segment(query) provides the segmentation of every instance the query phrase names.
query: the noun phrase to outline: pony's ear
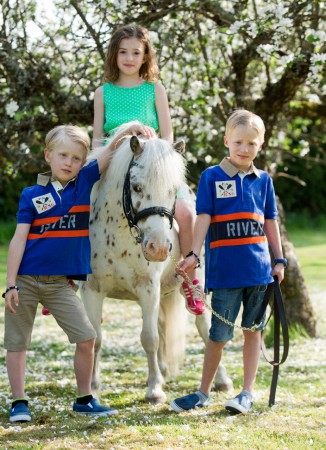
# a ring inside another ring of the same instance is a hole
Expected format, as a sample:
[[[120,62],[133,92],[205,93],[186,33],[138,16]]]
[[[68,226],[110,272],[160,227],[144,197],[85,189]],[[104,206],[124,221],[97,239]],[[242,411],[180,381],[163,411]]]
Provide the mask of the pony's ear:
[[[132,136],[130,140],[130,145],[131,149],[135,156],[139,156],[141,153],[143,149],[143,146],[139,140],[137,136]]]
[[[185,152],[185,142],[184,140],[180,140],[173,144],[174,149],[179,153],[182,154]]]

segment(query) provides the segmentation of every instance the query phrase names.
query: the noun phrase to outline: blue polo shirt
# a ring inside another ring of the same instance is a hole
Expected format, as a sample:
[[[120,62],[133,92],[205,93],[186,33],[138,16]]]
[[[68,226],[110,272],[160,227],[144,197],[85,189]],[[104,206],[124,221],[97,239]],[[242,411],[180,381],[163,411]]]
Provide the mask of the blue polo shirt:
[[[266,219],[277,219],[277,207],[272,180],[267,173],[252,166],[250,174],[242,174],[225,158],[220,165],[208,168],[201,174],[197,195],[196,208],[197,214],[207,214],[211,216],[211,223],[205,241],[205,283],[207,289],[238,288],[267,284],[273,281],[271,264],[267,239],[264,230],[264,223]]]
[[[91,260],[89,234],[90,195],[94,184],[100,177],[98,164],[96,159],[82,168],[76,178],[67,183],[60,196],[52,184],[49,176],[39,176],[37,185],[24,189],[21,195],[17,217],[18,223],[26,223],[31,224],[23,257],[18,271],[18,275],[65,275],[77,279],[84,279],[85,275],[91,273],[90,258]]]

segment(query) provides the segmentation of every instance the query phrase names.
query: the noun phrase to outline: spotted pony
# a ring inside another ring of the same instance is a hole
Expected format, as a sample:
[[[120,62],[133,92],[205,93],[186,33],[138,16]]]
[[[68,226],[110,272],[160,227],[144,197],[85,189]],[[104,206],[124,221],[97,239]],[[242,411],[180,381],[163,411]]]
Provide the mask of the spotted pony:
[[[129,137],[123,140],[114,154],[110,166],[95,187],[92,194],[90,225],[90,236],[92,252],[91,262],[93,273],[81,287],[81,296],[90,319],[97,333],[92,388],[96,391],[100,386],[99,362],[102,339],[101,327],[103,302],[104,298],[126,299],[137,301],[142,311],[142,319],[141,342],[148,359],[148,386],[145,398],[149,403],[156,404],[166,402],[166,396],[163,390],[164,379],[177,373],[185,352],[186,327],[189,314],[186,310],[184,299],[180,292],[180,278],[176,277],[175,268],[169,254],[178,262],[181,257],[177,228],[173,215],[176,192],[181,188],[194,207],[194,197],[185,183],[185,168],[184,159],[180,153],[184,148],[184,144],[176,144],[176,149],[168,142],[157,138],[140,141],[136,136]],[[232,387],[232,382],[228,377],[224,367],[220,365],[215,381],[216,389],[227,390]],[[196,317],[196,326],[204,342],[208,339],[209,321],[209,312]]]

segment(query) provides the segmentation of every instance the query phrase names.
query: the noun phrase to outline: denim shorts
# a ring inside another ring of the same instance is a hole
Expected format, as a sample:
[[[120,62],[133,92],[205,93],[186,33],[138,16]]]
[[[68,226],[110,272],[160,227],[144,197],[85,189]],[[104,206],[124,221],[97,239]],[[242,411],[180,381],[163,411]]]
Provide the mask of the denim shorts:
[[[212,307],[214,311],[224,318],[233,323],[236,321],[242,302],[243,308],[241,326],[249,328],[252,326],[257,317],[261,307],[267,287],[267,285],[256,286],[243,288],[237,288],[219,289],[213,290],[212,299]],[[232,339],[234,334],[234,327],[226,324],[222,321],[212,314],[211,327],[209,333],[210,339],[215,342],[226,342]],[[265,313],[260,325],[256,330],[262,330],[264,327],[265,317]]]

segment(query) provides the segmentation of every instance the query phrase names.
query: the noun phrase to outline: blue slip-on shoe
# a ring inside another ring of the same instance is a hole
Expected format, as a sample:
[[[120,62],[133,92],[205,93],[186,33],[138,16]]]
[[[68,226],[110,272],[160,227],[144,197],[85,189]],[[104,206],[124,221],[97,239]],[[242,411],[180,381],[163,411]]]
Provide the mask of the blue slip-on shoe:
[[[24,403],[19,402],[13,407],[9,409],[10,416],[9,418],[10,422],[27,422],[31,421],[31,414],[29,409],[27,405]]]
[[[228,411],[234,414],[238,414],[241,413],[246,414],[252,408],[253,404],[253,398],[251,394],[247,391],[245,390],[239,394],[231,400],[227,401],[225,406]]]
[[[73,404],[73,411],[77,413],[84,414],[88,414],[102,416],[106,416],[111,415],[118,414],[118,411],[112,408],[104,406],[99,403],[97,399],[93,398],[92,398],[88,404],[79,404],[75,402]]]
[[[207,406],[210,402],[210,397],[206,396],[206,395],[199,391],[195,392],[197,393],[189,394],[189,395],[174,399],[174,400],[170,402],[170,405],[174,411],[178,413],[189,410],[194,409],[198,407],[202,407]]]

